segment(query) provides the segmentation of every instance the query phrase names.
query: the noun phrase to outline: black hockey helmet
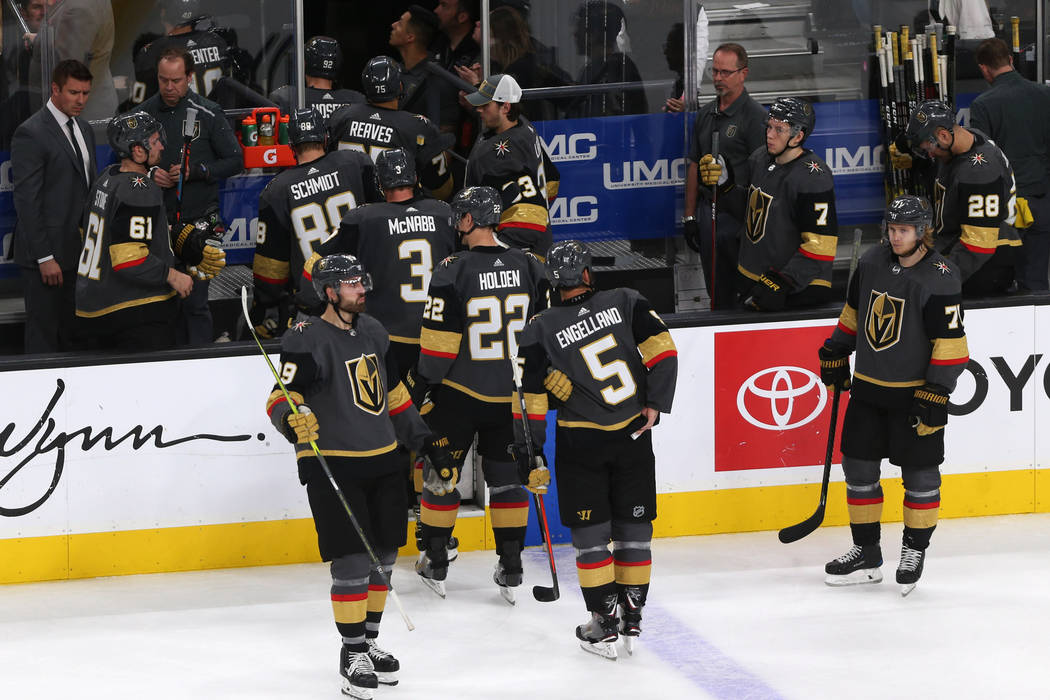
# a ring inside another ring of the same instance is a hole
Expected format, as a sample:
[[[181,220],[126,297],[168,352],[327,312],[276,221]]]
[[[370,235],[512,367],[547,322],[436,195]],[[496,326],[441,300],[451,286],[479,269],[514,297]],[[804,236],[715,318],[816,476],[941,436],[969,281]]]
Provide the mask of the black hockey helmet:
[[[313,266],[311,277],[312,284],[319,297],[325,302],[329,301],[326,292],[327,288],[334,288],[338,296],[339,285],[344,282],[360,282],[366,291],[370,291],[372,287],[372,280],[370,275],[366,272],[362,263],[354,256],[347,254],[336,254],[324,257]]]
[[[201,10],[201,0],[165,0],[162,6],[165,12],[165,19],[174,26],[180,26],[189,24],[193,24],[205,14]]]
[[[315,109],[308,107],[295,110],[290,117],[288,127],[289,142],[293,147],[306,143],[313,143],[324,144],[326,139],[326,131],[324,121]]]
[[[336,39],[326,36],[315,36],[306,42],[304,51],[305,75],[329,79],[338,79],[343,61],[341,46]]]
[[[107,128],[107,140],[119,159],[132,158],[132,148],[137,145],[142,147],[148,154],[150,149],[149,142],[151,135],[159,132],[162,145],[166,143],[166,136],[164,128],[153,116],[143,111],[136,111],[114,117],[110,122]]]
[[[815,115],[812,105],[807,101],[794,97],[783,97],[777,99],[769,109],[768,118],[775,119],[789,124],[792,128],[791,139],[799,132],[803,132],[803,139],[799,143],[799,147],[811,135],[815,126]]]
[[[912,195],[903,195],[895,198],[887,208],[883,226],[884,233],[888,233],[888,224],[894,224],[913,225],[920,240],[932,226],[933,216],[932,208],[927,200],[923,197]]]
[[[567,240],[556,243],[549,249],[544,263],[548,280],[553,288],[572,288],[585,284],[583,277],[583,270],[591,268],[592,258],[591,253],[585,244],[576,240]]]
[[[905,137],[909,149],[916,155],[923,158],[929,158],[928,154],[921,147],[923,143],[929,143],[937,147],[936,130],[941,127],[951,132],[955,125],[955,114],[947,104],[938,100],[926,100],[913,109],[905,133]]]
[[[454,196],[450,203],[454,225],[458,223],[465,214],[471,214],[474,224],[474,228],[483,227],[489,227],[494,228],[499,224],[502,212],[502,204],[499,196],[494,188],[486,186],[475,186],[462,189]],[[464,235],[470,231],[460,233]]]
[[[380,187],[383,191],[401,187],[414,187],[416,183],[416,175],[415,164],[402,148],[384,150],[378,155],[375,162],[377,178]]]
[[[401,91],[401,69],[399,65],[394,59],[387,56],[378,56],[369,60],[362,71],[361,80],[364,94],[370,102],[384,102],[399,99]]]

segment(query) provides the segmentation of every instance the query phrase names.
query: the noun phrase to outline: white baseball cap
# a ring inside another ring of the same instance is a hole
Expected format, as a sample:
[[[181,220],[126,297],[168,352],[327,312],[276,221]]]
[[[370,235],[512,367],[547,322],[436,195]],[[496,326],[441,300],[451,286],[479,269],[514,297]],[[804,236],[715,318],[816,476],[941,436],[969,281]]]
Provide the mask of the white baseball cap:
[[[511,103],[519,103],[522,96],[522,90],[517,82],[510,74],[495,74],[485,79],[477,92],[472,93],[466,96],[467,101],[474,106],[480,106],[492,101]]]

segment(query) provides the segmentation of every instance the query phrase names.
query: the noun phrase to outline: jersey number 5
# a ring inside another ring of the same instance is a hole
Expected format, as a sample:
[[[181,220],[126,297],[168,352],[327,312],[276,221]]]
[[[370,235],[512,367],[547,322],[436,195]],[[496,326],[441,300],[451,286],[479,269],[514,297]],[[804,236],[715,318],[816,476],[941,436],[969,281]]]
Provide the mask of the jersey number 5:
[[[592,377],[599,382],[615,378],[619,383],[620,387],[605,386],[600,393],[607,404],[616,405],[636,394],[637,386],[624,359],[617,359],[603,363],[600,357],[602,353],[612,350],[618,346],[615,338],[612,334],[608,334],[580,348],[580,352]]]

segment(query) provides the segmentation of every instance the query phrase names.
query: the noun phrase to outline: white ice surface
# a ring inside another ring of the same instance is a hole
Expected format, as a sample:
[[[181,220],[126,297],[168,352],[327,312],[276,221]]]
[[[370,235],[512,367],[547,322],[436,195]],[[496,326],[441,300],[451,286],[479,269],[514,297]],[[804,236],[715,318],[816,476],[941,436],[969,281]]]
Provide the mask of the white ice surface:
[[[378,689],[376,698],[387,700],[554,698],[634,698],[668,700],[683,698],[1050,698],[1050,515],[1028,515],[941,521],[917,590],[903,600],[894,581],[901,524],[884,526],[884,583],[836,590],[823,585],[823,563],[849,548],[847,528],[825,528],[794,545],[781,545],[771,532],[657,540],[654,544],[654,581],[636,654],[611,662],[578,650],[573,630],[585,617],[569,547],[556,549],[563,597],[546,605],[532,600],[531,584],[550,584],[545,556],[537,549],[526,552],[526,585],[517,590],[518,606],[506,605],[491,582],[492,552],[463,553],[450,570],[447,600],[440,600],[416,581],[409,559],[399,560],[394,584],[418,629],[410,634],[389,601],[379,642],[402,660],[401,684]],[[111,578],[0,587],[0,699],[341,698],[336,667],[339,646],[328,600],[328,570],[321,564]]]

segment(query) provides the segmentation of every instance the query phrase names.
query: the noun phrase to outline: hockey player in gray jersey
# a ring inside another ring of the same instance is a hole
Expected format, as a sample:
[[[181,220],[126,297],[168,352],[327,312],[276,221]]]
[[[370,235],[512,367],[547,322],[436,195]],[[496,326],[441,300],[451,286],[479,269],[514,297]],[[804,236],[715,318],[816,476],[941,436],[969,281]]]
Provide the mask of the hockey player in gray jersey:
[[[982,296],[1010,291],[1014,282],[1014,257],[1021,254],[1022,239],[1014,226],[1017,212],[1016,189],[1013,172],[1004,154],[987,136],[979,131],[956,125],[954,114],[947,104],[932,100],[921,103],[913,111],[905,135],[908,145],[916,156],[937,160],[938,168],[934,186],[934,220],[936,249],[944,255],[957,271],[967,296]]]
[[[366,101],[363,94],[354,90],[336,87],[336,82],[340,76],[343,60],[342,50],[337,40],[326,36],[315,36],[306,42],[304,49],[305,99],[306,106],[315,109],[322,118],[327,122],[335,111],[352,104],[362,104]],[[276,103],[283,113],[290,114],[294,109],[296,102],[295,86],[285,85],[272,92],[269,98]]]
[[[629,288],[597,291],[594,286],[590,252],[582,243],[567,240],[553,245],[544,264],[552,287],[552,306],[531,319],[522,334],[520,346],[528,423],[534,445],[544,445],[549,394],[557,408],[556,459],[560,518],[571,529],[579,581],[591,620],[575,630],[583,649],[610,658],[617,658],[615,643],[621,633],[629,653],[641,629],[641,618],[650,583],[652,523],[656,516],[655,462],[650,431],[660,415],[671,411],[677,375],[677,351],[666,326],[643,296]],[[521,419],[515,421],[516,452],[524,467],[528,461]]]
[[[330,118],[330,149],[350,149],[364,152],[374,160],[382,151],[394,148],[402,148],[414,159],[420,183],[434,198],[446,199],[452,194],[453,180],[447,165],[445,150],[453,142],[450,135],[441,135],[433,124],[425,117],[398,109],[398,99],[402,91],[401,69],[395,60],[386,56],[379,56],[370,60],[362,71],[361,80],[368,104],[355,104],[339,110]]]
[[[432,473],[451,477],[452,463],[442,439],[430,434],[399,378],[385,329],[363,310],[371,281],[363,266],[350,255],[327,256],[316,265],[312,283],[327,303],[322,315],[299,321],[281,340],[281,378],[299,412],[293,414],[283,391],[276,386],[265,406],[271,421],[296,447],[299,478],[306,487],[322,559],[331,563],[331,598],[336,627],[342,639],[339,665],[344,693],[355,698],[372,698],[377,684],[397,684],[400,662],[375,644],[388,590],[383,575],[372,568],[364,544],[350,525],[346,513],[311,447],[311,440],[318,446],[384,569],[391,573],[399,547],[406,544],[402,446],[426,454],[434,466]]]
[[[838,243],[838,228],[833,180],[831,170],[820,157],[803,147],[804,140],[813,132],[815,117],[812,106],[800,98],[779,98],[770,108],[766,128],[766,146],[756,150],[749,159],[750,183],[746,190],[739,188],[741,196],[746,196],[746,209],[738,265],[738,289],[745,308],[763,311],[774,311],[811,305],[826,301],[830,292],[832,269]]]
[[[904,596],[912,590],[922,573],[926,550],[937,522],[944,443],[948,398],[969,359],[963,323],[960,275],[954,264],[933,249],[932,211],[926,199],[908,195],[896,198],[888,207],[884,226],[889,243],[866,252],[850,282],[847,299],[834,332],[819,350],[821,378],[827,386],[852,393],[845,414],[841,446],[853,546],[846,554],[826,564],[827,583],[832,586],[881,582],[880,520],[883,502],[879,465],[884,457],[901,468],[905,492],[903,544],[896,579]],[[851,381],[849,355],[856,351],[855,366]]]
[[[305,262],[319,245],[337,230],[341,220],[349,211],[366,202],[379,200],[372,161],[359,152],[325,152],[325,124],[315,110],[308,108],[294,112],[289,122],[289,140],[296,155],[297,165],[282,171],[267,185],[260,196],[258,229],[253,267],[255,290],[252,322],[261,337],[272,337],[284,331],[293,315],[294,285],[298,283]]]
[[[121,161],[105,170],[97,179],[89,196],[83,227],[83,246],[78,265],[76,287],[76,315],[81,321],[83,334],[89,346],[128,351],[147,351],[174,346],[175,295],[186,298],[192,288],[192,278],[175,269],[176,259],[172,249],[162,191],[148,176],[148,168],[157,164],[164,149],[164,130],[151,116],[143,112],[134,112],[113,118],[107,130],[109,144]],[[203,244],[196,236],[191,247]]]
[[[478,109],[484,131],[470,152],[464,180],[465,186],[490,186],[500,193],[503,211],[497,232],[497,240],[502,245],[531,251],[542,260],[551,244],[551,236],[548,203],[558,195],[559,174],[534,129],[520,111],[521,88],[511,75],[496,74],[485,79],[478,90],[465,98]]]
[[[461,190],[451,202],[453,223],[468,251],[445,258],[434,270],[423,312],[419,365],[413,373],[414,398],[422,397],[429,386],[429,407],[423,406],[424,417],[435,432],[448,437],[453,457],[461,466],[475,435],[489,494],[494,539],[499,556],[494,579],[507,601],[513,602],[512,588],[521,584],[522,574],[521,558],[529,507],[523,483],[535,490],[546,490],[546,468],[522,479],[507,450],[513,439],[511,404],[513,388],[510,358],[516,356],[517,336],[544,297],[546,286],[542,266],[535,257],[516,249],[498,247],[492,234],[500,219],[499,194],[486,186]],[[443,597],[448,565],[446,546],[455,524],[460,498],[456,488],[436,489],[424,488],[421,507],[422,535],[425,549],[416,568],[424,582]]]

